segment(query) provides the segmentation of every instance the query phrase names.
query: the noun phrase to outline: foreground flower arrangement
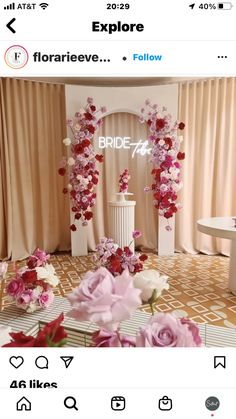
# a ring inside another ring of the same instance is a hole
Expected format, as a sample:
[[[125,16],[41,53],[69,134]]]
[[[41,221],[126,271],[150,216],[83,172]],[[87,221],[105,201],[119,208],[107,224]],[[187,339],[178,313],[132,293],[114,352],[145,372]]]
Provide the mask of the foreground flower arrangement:
[[[146,192],[152,190],[154,195],[154,206],[159,210],[159,215],[163,216],[167,219],[171,218],[177,212],[181,205],[177,203],[177,194],[183,185],[180,179],[180,172],[181,166],[180,161],[185,159],[185,153],[180,151],[180,141],[178,135],[178,130],[183,130],[185,126],[184,122],[179,122],[174,120],[165,107],[159,108],[157,104],[153,104],[148,100],[145,101],[145,106],[141,111],[141,115],[139,119],[141,123],[146,122],[150,131],[150,135],[148,139],[152,144],[151,161],[154,167],[151,173],[152,173],[154,180],[152,185],[144,188]],[[171,230],[171,228],[168,224],[165,229]]]
[[[93,102],[93,98],[88,97],[86,107],[75,114],[75,120],[68,120],[68,125],[71,129],[73,139],[66,138],[62,141],[66,146],[70,148],[70,152],[71,156],[67,159],[66,157],[63,158],[58,173],[63,177],[66,173],[66,166],[68,166],[69,176],[69,182],[66,188],[63,189],[63,193],[70,195],[72,210],[74,214],[74,220],[81,220],[83,227],[87,225],[89,220],[93,217],[92,208],[95,204],[96,198],[96,194],[93,189],[98,183],[99,172],[96,166],[97,162],[103,162],[103,156],[96,154],[91,142],[97,129],[102,125],[102,120],[100,117],[107,109],[103,106],[97,109]],[[74,223],[70,226],[71,231],[76,231],[76,227]]]
[[[22,332],[16,333],[10,333],[10,337],[12,338],[11,342],[2,346],[5,347],[62,347],[66,345],[67,334],[64,328],[61,324],[64,319],[63,312],[58,318],[51,322],[46,324],[42,329],[38,332],[36,337],[26,335]]]
[[[14,276],[9,283],[6,290],[9,297],[15,302],[16,306],[24,310],[28,313],[32,313],[39,309],[47,309],[53,301],[54,297],[53,289],[58,285],[59,281],[58,277],[56,275],[54,267],[48,263],[50,256],[43,251],[44,250],[36,249],[32,255],[27,260],[26,266],[18,270],[16,270]]]
[[[149,258],[146,254],[136,255],[130,248],[130,247],[134,240],[141,237],[141,231],[136,230],[132,233],[133,239],[129,245],[124,247],[124,249],[120,248],[114,241],[113,239],[104,237],[100,241],[96,248],[97,253],[95,257],[95,262],[97,262],[98,266],[102,266],[106,267],[111,274],[115,276],[120,275],[126,269],[132,274],[139,272],[143,270],[143,262]]]
[[[97,324],[100,329],[92,335],[92,346],[97,347],[192,347],[201,346],[202,342],[199,333],[198,327],[192,322],[186,318],[179,319],[168,313],[158,313],[152,316],[146,325],[140,328],[136,337],[124,335],[120,332],[120,325],[122,321],[129,319],[136,309],[142,304],[141,295],[145,289],[139,280],[135,283],[135,277],[130,276],[128,269],[122,272],[122,274],[114,277],[106,268],[102,267],[94,272],[88,272],[85,276],[80,285],[68,298],[73,309],[67,315],[79,321],[87,320]],[[151,286],[151,294],[146,294],[153,296],[154,292],[159,296],[166,285],[166,281],[161,285],[161,289],[158,289],[159,273],[158,277],[156,292]],[[144,278],[148,271],[143,271]]]

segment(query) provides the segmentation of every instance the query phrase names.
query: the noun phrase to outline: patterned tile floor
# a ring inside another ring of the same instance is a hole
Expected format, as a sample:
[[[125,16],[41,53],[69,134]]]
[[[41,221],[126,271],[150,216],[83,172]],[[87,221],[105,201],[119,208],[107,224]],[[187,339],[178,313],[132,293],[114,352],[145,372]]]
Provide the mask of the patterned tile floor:
[[[216,256],[176,254],[174,257],[161,257],[154,254],[149,254],[149,258],[145,265],[145,269],[155,268],[170,277],[170,287],[169,291],[165,291],[156,306],[157,311],[164,311],[162,312],[174,311],[178,315],[187,316],[199,323],[209,323],[220,326],[232,327],[236,325],[236,297],[228,289],[229,258],[221,256]],[[56,290],[56,294],[64,296],[70,292],[72,288],[78,285],[81,280],[83,273],[90,269],[94,268],[92,255],[80,257],[71,257],[69,253],[59,253],[51,256],[51,262],[54,266],[61,282]],[[11,303],[4,294],[2,302],[3,308]],[[142,311],[149,312],[149,307],[146,305],[141,308]],[[24,265],[23,261],[18,265]]]

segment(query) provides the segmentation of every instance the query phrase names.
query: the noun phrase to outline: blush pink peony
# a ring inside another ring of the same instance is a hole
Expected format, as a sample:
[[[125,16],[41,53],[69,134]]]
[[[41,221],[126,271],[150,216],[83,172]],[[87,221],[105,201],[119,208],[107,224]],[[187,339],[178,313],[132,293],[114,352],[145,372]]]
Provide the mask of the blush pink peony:
[[[192,347],[201,346],[201,339],[199,335],[199,331],[197,327],[192,322],[183,320],[183,322],[172,315],[168,313],[157,313],[155,316],[151,317],[148,323],[145,327],[140,328],[137,337],[137,347]]]
[[[110,330],[116,330],[120,322],[129,318],[134,311],[141,305],[140,290],[135,289],[133,285],[133,280],[128,271],[126,270],[115,278],[113,276],[106,268],[102,267],[94,272],[90,271],[86,273],[81,283],[68,298],[71,304],[72,308],[68,315],[80,321],[90,321],[96,323],[100,326],[103,326]]]

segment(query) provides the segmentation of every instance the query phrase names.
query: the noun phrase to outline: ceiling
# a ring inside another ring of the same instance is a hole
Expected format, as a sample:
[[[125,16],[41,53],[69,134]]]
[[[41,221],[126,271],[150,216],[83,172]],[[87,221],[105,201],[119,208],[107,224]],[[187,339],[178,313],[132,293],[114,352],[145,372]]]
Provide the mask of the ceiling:
[[[73,85],[96,86],[121,87],[124,86],[151,86],[165,84],[169,84],[174,83],[199,79],[200,78],[186,77],[150,77],[31,77],[29,78],[25,78],[23,79],[31,80],[47,82],[56,83],[68,84]]]

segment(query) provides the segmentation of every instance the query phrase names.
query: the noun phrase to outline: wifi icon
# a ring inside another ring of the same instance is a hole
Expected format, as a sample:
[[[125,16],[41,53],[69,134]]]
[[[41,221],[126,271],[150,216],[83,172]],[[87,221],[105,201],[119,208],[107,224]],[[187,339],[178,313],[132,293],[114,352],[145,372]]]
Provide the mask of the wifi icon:
[[[47,3],[42,3],[38,5],[44,10],[50,5]]]

